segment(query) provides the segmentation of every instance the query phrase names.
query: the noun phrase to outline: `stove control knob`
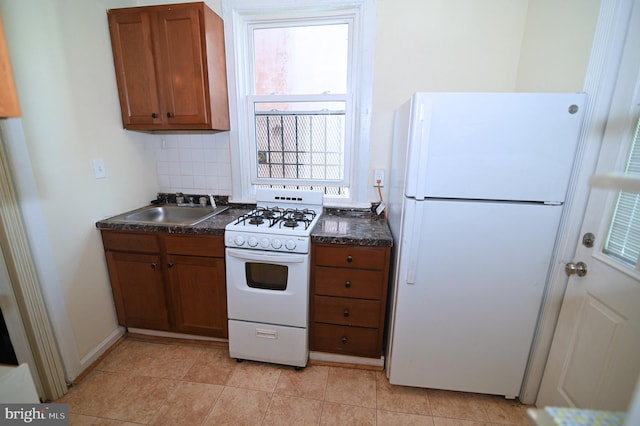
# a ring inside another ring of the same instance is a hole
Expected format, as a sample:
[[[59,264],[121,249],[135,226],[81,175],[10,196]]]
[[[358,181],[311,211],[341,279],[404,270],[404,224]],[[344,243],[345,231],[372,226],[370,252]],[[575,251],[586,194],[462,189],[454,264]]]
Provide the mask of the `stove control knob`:
[[[285,246],[288,250],[292,250],[295,249],[296,245],[295,241],[293,240],[287,240],[285,244]]]
[[[256,247],[258,245],[258,241],[256,237],[250,237],[248,241],[248,245],[251,247]]]
[[[270,243],[268,239],[267,238],[263,238],[260,240],[260,244],[261,248],[266,249],[269,247]]]
[[[282,247],[282,242],[278,239],[273,239],[271,243],[271,244],[273,248],[278,249]]]
[[[234,242],[237,246],[241,246],[244,245],[245,241],[245,237],[240,235],[239,235],[235,237]]]

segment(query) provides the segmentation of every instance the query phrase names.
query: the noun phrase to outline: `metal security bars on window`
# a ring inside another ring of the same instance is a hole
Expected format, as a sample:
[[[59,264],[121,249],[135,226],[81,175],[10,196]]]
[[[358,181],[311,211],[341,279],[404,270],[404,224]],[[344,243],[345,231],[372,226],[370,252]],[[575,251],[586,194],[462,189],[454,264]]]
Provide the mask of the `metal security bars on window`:
[[[338,111],[301,112],[283,111],[255,112],[257,159],[257,177],[264,179],[289,179],[309,181],[340,181],[344,178],[345,140],[345,113]]]

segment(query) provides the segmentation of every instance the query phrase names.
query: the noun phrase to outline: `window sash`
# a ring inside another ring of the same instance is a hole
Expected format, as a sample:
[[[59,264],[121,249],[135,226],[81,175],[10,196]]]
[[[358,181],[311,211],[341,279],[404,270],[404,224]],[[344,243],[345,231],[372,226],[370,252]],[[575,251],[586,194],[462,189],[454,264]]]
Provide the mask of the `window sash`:
[[[335,187],[346,187],[350,186],[351,166],[351,158],[353,138],[353,103],[351,94],[315,94],[313,95],[252,95],[247,97],[247,116],[250,121],[249,130],[249,135],[251,143],[251,184],[256,185],[276,185],[320,187],[324,186]],[[302,102],[341,102],[345,104],[344,116],[345,123],[344,144],[343,148],[344,156],[341,179],[318,179],[258,177],[259,156],[256,130],[256,103],[277,103],[279,102],[287,103]],[[343,195],[346,191],[340,191]]]

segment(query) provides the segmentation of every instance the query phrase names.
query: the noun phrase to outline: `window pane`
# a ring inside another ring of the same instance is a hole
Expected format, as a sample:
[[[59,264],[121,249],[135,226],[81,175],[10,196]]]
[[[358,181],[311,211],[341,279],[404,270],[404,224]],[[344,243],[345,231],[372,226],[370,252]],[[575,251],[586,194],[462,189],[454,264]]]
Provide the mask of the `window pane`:
[[[247,285],[252,288],[271,290],[285,291],[287,289],[288,277],[288,269],[286,266],[260,263],[247,262],[245,265],[246,277]]]
[[[635,268],[638,263],[640,252],[640,194],[635,193],[621,192],[618,197],[614,213],[605,245],[604,252],[609,255]],[[629,158],[624,172],[628,174],[640,175],[640,119],[637,126]]]
[[[336,24],[334,25],[317,25],[254,29],[253,34],[254,45],[255,85],[255,94],[260,95],[282,94],[287,95],[296,94],[347,93],[348,24]]]
[[[255,102],[256,147],[258,155],[257,178],[320,180],[333,180],[338,181],[344,179],[345,137],[345,102],[287,102],[275,103]]]

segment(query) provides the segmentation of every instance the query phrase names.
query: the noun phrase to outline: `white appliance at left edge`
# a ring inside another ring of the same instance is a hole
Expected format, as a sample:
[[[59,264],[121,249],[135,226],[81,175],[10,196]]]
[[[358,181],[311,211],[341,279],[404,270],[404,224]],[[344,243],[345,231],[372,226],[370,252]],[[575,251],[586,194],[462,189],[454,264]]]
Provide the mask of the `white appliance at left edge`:
[[[396,247],[390,317],[387,374],[392,384],[502,395],[515,398],[520,392],[545,286],[581,127],[585,95],[578,93],[538,94],[528,93],[418,93],[397,111],[391,174],[388,218]]]

